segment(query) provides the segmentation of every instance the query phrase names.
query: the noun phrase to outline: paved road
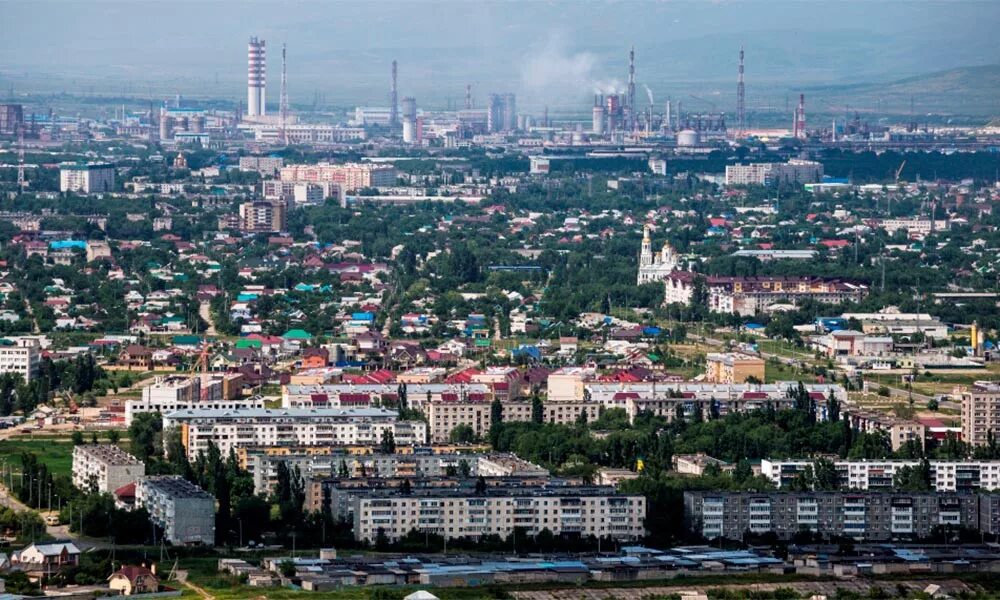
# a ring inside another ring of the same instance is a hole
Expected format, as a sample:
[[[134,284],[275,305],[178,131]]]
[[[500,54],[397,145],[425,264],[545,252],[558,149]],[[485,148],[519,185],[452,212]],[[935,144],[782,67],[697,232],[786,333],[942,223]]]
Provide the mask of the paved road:
[[[211,316],[210,303],[207,301],[201,301],[199,305],[199,316],[207,323],[207,327],[205,334],[209,336],[213,336],[218,335]]]

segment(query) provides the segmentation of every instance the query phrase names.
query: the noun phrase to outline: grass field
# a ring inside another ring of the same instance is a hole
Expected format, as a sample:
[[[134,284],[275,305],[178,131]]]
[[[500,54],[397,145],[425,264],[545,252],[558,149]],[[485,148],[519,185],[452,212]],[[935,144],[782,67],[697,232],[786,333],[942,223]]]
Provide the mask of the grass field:
[[[25,451],[36,455],[42,463],[46,465],[53,474],[71,476],[73,444],[69,438],[37,438],[17,437],[0,440],[0,457],[6,458],[9,464],[18,465],[20,454]]]

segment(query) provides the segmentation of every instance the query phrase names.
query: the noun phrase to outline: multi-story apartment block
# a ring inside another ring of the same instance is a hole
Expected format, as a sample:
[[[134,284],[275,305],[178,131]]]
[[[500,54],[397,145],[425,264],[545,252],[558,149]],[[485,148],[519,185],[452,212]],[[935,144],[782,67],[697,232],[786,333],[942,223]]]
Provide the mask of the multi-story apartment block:
[[[347,454],[342,452],[335,454],[306,454],[278,455],[259,452],[249,449],[247,453],[247,470],[253,476],[256,493],[270,493],[276,484],[278,464],[283,463],[289,468],[298,468],[305,480],[316,480],[333,477],[366,478],[419,478],[464,475],[467,468],[468,476],[501,477],[528,476],[547,477],[549,472],[539,466],[510,454],[454,453],[415,452],[410,454]]]
[[[154,382],[142,388],[142,397],[137,400],[126,400],[125,405],[126,424],[131,424],[137,413],[158,413],[163,414],[190,409],[232,410],[256,408],[261,409],[265,407],[263,398],[258,396],[245,399],[237,399],[240,387],[239,374],[217,373],[193,376],[175,375],[157,377]]]
[[[324,163],[309,165],[289,165],[282,168],[280,172],[280,179],[284,181],[311,182],[331,182],[339,184],[343,190],[348,192],[366,188],[391,186],[396,183],[397,171],[392,165],[368,163],[352,163],[337,165]]]
[[[925,445],[926,431],[926,426],[917,421],[899,418],[882,412],[867,410],[852,406],[844,406],[842,418],[848,421],[853,429],[866,433],[881,431],[887,434],[893,451],[897,451],[909,442],[917,442],[922,449]]]
[[[459,398],[492,399],[491,389],[487,384],[411,383],[402,388],[398,383],[384,384],[373,383],[369,384],[340,383],[319,385],[297,385],[293,384],[282,386],[282,407],[288,408],[368,407],[372,406],[395,405],[400,399],[400,394],[405,392],[407,406],[422,410],[428,400],[454,400]]]
[[[1000,491],[1000,460],[929,460],[932,488],[939,492]],[[893,489],[894,479],[898,471],[904,467],[917,468],[922,464],[919,460],[889,459],[885,460],[863,460],[857,461],[837,460],[833,462],[839,476],[840,484],[843,489],[873,491]],[[771,480],[779,488],[785,487],[801,473],[814,465],[816,460],[807,459],[777,460],[765,459],[761,461],[761,474]]]
[[[462,538],[478,538],[488,535],[509,536],[517,528],[529,535],[536,535],[546,529],[556,535],[611,537],[623,541],[641,538],[645,532],[643,524],[646,514],[646,500],[643,496],[617,494],[613,488],[592,486],[494,486],[478,493],[467,487],[418,489],[407,495],[388,489],[350,490],[355,540],[373,541],[381,534],[391,540],[397,540],[413,530],[441,535],[447,539]]]
[[[259,173],[264,177],[277,176],[284,165],[284,161],[282,157],[268,156],[242,156],[239,161],[239,167],[240,171],[254,171]]]
[[[243,231],[249,233],[267,233],[284,231],[287,227],[287,216],[286,203],[282,201],[258,201],[239,204],[239,228]]]
[[[963,440],[969,444],[975,446],[986,445],[991,439],[1000,440],[1000,383],[983,381],[978,381],[961,393],[962,411],[962,430]]]
[[[706,357],[706,381],[712,383],[724,383],[728,384],[743,383],[752,378],[758,382],[763,382],[765,378],[765,362],[761,357],[738,353],[709,353]]]
[[[111,192],[114,188],[115,176],[115,168],[113,164],[107,163],[69,163],[60,165],[60,192],[77,192],[86,194]]]
[[[746,533],[761,534],[772,532],[782,539],[788,539],[805,529],[826,537],[842,537],[873,541],[928,538],[942,527],[980,529],[981,500],[989,501],[991,495],[925,492],[890,493],[886,492],[769,492],[765,493],[696,491],[684,493],[684,519],[689,530],[708,539],[722,538],[742,539]]]
[[[425,402],[422,408],[427,419],[431,442],[448,442],[450,433],[460,425],[470,426],[477,437],[487,436],[492,424],[492,401],[484,395],[470,394],[462,396],[443,394],[440,398]],[[522,400],[502,402],[503,421],[531,421],[531,403]]]
[[[185,544],[198,544],[213,545],[215,541],[215,499],[203,489],[179,476],[158,476],[141,478],[136,485],[136,506],[145,508],[149,512],[151,521],[163,529],[165,539],[176,545]]]
[[[725,178],[726,185],[775,185],[785,183],[817,183],[823,179],[824,169],[821,162],[793,159],[785,163],[753,163],[745,165],[730,165],[726,167]]]
[[[21,376],[25,383],[29,383],[38,376],[41,354],[38,339],[22,338],[17,340],[0,339],[0,373],[13,373]]]
[[[826,304],[837,304],[847,301],[858,302],[867,295],[868,289],[866,285],[835,278],[801,277],[745,277],[709,276],[704,279],[708,294],[708,307],[711,311],[749,316],[770,310],[771,305],[779,303],[793,303],[807,299]],[[695,280],[699,275],[686,271],[673,271],[664,278],[665,293],[664,304],[690,303],[695,287]]]
[[[23,106],[20,104],[0,104],[0,134],[10,135],[16,134],[24,123],[23,114]]]
[[[179,411],[163,415],[164,430],[174,427],[180,428],[181,439],[190,460],[194,460],[200,452],[207,452],[209,443],[213,443],[225,457],[232,449],[249,446],[301,445],[377,445],[390,434],[397,445],[408,446],[426,443],[426,425],[420,421],[398,421],[396,411],[375,408],[325,409],[245,409],[227,410],[191,409]]]
[[[72,476],[74,486],[82,490],[90,490],[92,485],[99,493],[110,493],[143,477],[145,473],[145,466],[143,462],[113,444],[81,444],[73,447]]]

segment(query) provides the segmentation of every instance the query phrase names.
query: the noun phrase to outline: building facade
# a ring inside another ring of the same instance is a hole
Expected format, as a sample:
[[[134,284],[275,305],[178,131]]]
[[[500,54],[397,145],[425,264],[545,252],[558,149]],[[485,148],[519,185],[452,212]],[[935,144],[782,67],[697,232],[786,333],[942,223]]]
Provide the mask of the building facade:
[[[644,233],[639,257],[638,284],[665,280],[673,271],[680,269],[680,258],[669,244],[665,242],[659,254],[653,252],[649,228],[644,226]]]
[[[41,354],[38,341],[34,339],[20,339],[14,340],[0,339],[0,373],[13,373],[21,376],[25,383],[29,383],[38,377]]]
[[[741,540],[748,534],[774,533],[779,539],[789,539],[804,530],[828,538],[852,538],[856,540],[881,541],[930,538],[942,529],[980,529],[981,501],[992,502],[989,494],[971,494],[924,492],[762,492],[684,492],[684,518],[688,530],[707,539],[723,538]]]
[[[327,163],[311,164],[289,165],[282,168],[280,172],[280,180],[285,181],[308,182],[330,182],[339,184],[344,191],[350,192],[365,188],[393,186],[396,182],[397,172],[394,166],[384,164],[364,163],[331,164]]]
[[[928,461],[930,469],[930,482],[934,491],[946,492],[1000,491],[1000,460],[933,460]],[[920,460],[887,459],[853,461],[833,460],[842,489],[869,491],[889,491],[893,489],[896,474],[904,467],[918,468],[922,465]],[[779,488],[786,487],[796,479],[798,475],[814,465],[815,461],[811,459],[795,459],[791,460],[765,459],[761,461],[761,474],[769,479]]]
[[[765,362],[761,357],[738,353],[709,353],[706,357],[706,381],[712,383],[723,383],[728,384],[743,383],[750,379],[760,382],[765,381]]]
[[[74,486],[82,490],[90,490],[92,485],[99,493],[112,493],[119,488],[136,481],[145,475],[145,466],[143,462],[113,444],[80,444],[73,447],[72,464],[72,477]]]
[[[793,159],[785,163],[753,163],[745,165],[730,165],[726,166],[725,181],[727,186],[740,185],[765,185],[817,183],[823,179],[824,170],[821,162]]]
[[[176,545],[198,544],[215,545],[215,498],[201,488],[179,476],[157,476],[140,479],[136,486],[136,506],[146,508],[152,522],[163,529],[165,539]]]
[[[980,446],[987,445],[991,439],[1000,441],[1000,383],[983,381],[978,381],[961,393],[962,411],[962,427],[963,441],[973,446]]]
[[[421,421],[398,421],[396,411],[375,408],[341,409],[330,408],[326,409],[248,409],[226,410],[191,409],[165,414],[163,418],[164,431],[174,426],[180,429],[182,442],[190,460],[194,460],[200,452],[207,452],[209,443],[213,443],[225,457],[233,449],[240,447],[287,445],[316,446],[377,445],[390,434],[396,445],[411,446],[426,443],[426,425]]]
[[[95,193],[105,193],[113,191],[115,183],[115,166],[109,163],[87,163],[79,164],[74,163],[60,165],[60,192],[73,192],[86,194]]]
[[[391,540],[398,540],[412,530],[437,534],[447,539],[462,538],[478,538],[489,535],[510,536],[516,529],[530,536],[548,530],[555,535],[610,537],[623,541],[638,539],[645,534],[646,499],[640,495],[623,495],[608,487],[585,486],[505,488],[501,486],[490,488],[479,494],[467,489],[440,489],[415,491],[412,495],[402,495],[396,490],[368,490],[351,498],[355,540],[374,541],[380,534]]]

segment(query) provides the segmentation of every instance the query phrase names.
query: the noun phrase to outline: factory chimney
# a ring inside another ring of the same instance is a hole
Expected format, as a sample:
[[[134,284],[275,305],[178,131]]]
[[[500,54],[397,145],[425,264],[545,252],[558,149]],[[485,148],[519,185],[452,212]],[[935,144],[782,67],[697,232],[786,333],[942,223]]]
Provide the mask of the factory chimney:
[[[265,116],[266,92],[266,41],[255,37],[250,37],[248,48],[247,117]]]
[[[737,89],[737,118],[738,122],[736,139],[744,137],[746,128],[745,117],[745,97],[744,74],[744,51],[742,45],[739,52],[738,82]]]
[[[392,127],[396,127],[399,121],[398,116],[398,100],[397,77],[397,61],[393,59],[391,66],[391,72],[390,103],[390,112],[389,125]]]
[[[637,118],[636,117],[635,90],[635,66],[634,61],[635,55],[634,46],[630,48],[629,59],[629,68],[628,81],[627,98],[628,120],[625,126],[629,129],[636,129]]]
[[[799,103],[794,115],[793,133],[793,137],[797,139],[804,139],[806,136],[806,130],[804,94],[800,94]]]

